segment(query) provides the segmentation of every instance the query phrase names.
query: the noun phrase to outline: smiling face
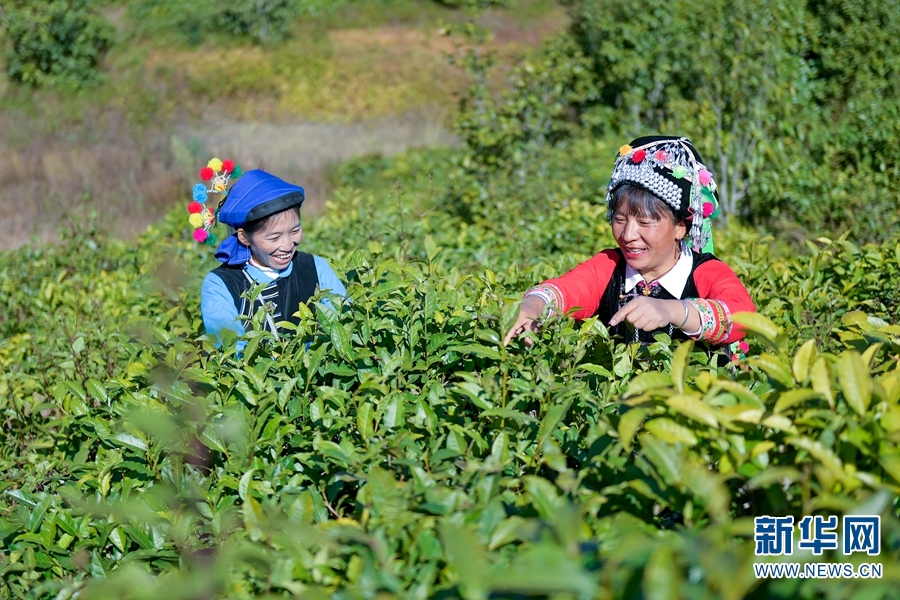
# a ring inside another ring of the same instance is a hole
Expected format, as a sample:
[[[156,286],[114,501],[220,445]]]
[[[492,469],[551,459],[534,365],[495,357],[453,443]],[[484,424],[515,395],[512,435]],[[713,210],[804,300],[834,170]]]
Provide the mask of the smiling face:
[[[302,229],[299,217],[299,212],[295,209],[288,209],[271,217],[257,230],[250,232],[242,228],[237,229],[238,240],[243,244],[249,247],[252,257],[256,263],[277,270],[285,269],[289,265],[302,238]]]
[[[639,188],[632,186],[624,186],[617,191],[612,207],[613,211],[611,223],[614,237],[624,256],[628,265],[640,273],[647,282],[657,279],[673,268],[680,255],[680,242],[686,235],[687,227],[684,221],[676,220],[674,215],[662,201]]]

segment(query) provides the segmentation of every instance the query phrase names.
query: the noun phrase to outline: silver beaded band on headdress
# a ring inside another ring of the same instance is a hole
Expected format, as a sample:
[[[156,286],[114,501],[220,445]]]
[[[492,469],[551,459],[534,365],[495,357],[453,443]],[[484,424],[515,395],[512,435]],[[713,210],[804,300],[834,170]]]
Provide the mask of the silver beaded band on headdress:
[[[637,183],[644,187],[671,206],[676,211],[681,209],[681,199],[682,191],[680,187],[655,171],[650,166],[647,160],[638,165],[630,164],[624,161],[614,171],[608,189],[609,194],[624,183]]]

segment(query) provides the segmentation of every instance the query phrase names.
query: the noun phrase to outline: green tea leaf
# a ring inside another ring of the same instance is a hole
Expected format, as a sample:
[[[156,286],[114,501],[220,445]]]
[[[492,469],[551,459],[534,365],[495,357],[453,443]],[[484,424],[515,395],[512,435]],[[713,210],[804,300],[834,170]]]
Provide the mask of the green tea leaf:
[[[574,596],[588,598],[597,597],[598,586],[592,574],[562,548],[546,544],[531,546],[516,554],[508,568],[491,573],[490,581],[492,590],[514,596]]]
[[[831,450],[824,446],[821,442],[812,440],[807,437],[788,437],[786,442],[796,447],[806,450],[816,459],[821,462],[824,467],[829,470],[834,478],[838,480],[843,480],[844,476],[842,464],[840,460]]]
[[[359,406],[357,412],[357,427],[362,439],[368,441],[374,434],[374,422],[375,410],[373,405],[369,402],[362,402]]]
[[[801,475],[797,469],[790,467],[772,467],[761,472],[749,479],[745,485],[749,489],[761,489],[773,485],[781,485],[785,482],[791,483],[797,481]]]
[[[587,371],[594,374],[599,375],[611,380],[615,378],[614,374],[606,368],[599,365],[591,364],[582,364],[578,366],[578,370],[582,370]]]
[[[646,372],[639,375],[630,381],[626,393],[628,396],[637,395],[653,389],[666,388],[673,385],[673,379],[669,374],[657,372]]]
[[[816,341],[813,338],[805,342],[798,350],[795,355],[792,371],[797,382],[803,382],[809,377],[811,368],[818,356]]]
[[[868,369],[859,354],[854,351],[846,351],[839,357],[837,365],[838,376],[845,399],[850,407],[859,415],[864,415],[868,409],[872,395],[872,381],[868,373]]]
[[[406,398],[400,394],[395,394],[387,404],[381,421],[384,426],[389,429],[395,429],[402,426],[405,422],[405,410]]]
[[[620,418],[617,430],[623,446],[626,451],[630,451],[634,437],[644,419],[651,411],[647,408],[633,408],[629,410]]]
[[[672,549],[666,546],[659,546],[650,556],[644,571],[643,584],[644,597],[648,600],[676,600],[681,598],[682,576]]]
[[[227,455],[227,451],[218,433],[212,427],[206,427],[199,437],[200,441],[206,446],[211,449]]]
[[[277,400],[278,406],[283,409],[287,404],[298,381],[297,376],[285,381],[278,393]]]
[[[866,368],[870,368],[875,357],[882,347],[884,347],[884,343],[880,342],[876,342],[866,349],[862,356],[862,361]]]
[[[516,516],[512,516],[500,522],[491,535],[488,546],[488,550],[494,550],[519,539],[519,531],[525,522],[523,518]]]
[[[105,404],[109,404],[109,397],[106,388],[102,383],[95,379],[89,379],[86,383],[87,393],[97,400]]]
[[[673,355],[671,369],[671,378],[674,383],[676,390],[680,393],[684,393],[685,379],[686,370],[690,360],[691,352],[693,350],[694,344],[691,339],[680,344]]]
[[[759,313],[738,312],[732,315],[732,320],[749,332],[753,334],[767,345],[774,351],[779,352],[783,352],[785,347],[785,343],[782,337],[781,330],[770,320],[765,316]]]
[[[498,350],[479,344],[467,344],[465,345],[455,346],[449,349],[464,355],[472,355],[498,361],[501,360],[501,356]]]
[[[544,478],[532,476],[527,476],[523,478],[526,490],[532,501],[533,505],[543,519],[549,522],[554,522],[556,514],[561,505],[561,501],[557,488],[551,483]]]
[[[487,594],[487,581],[486,572],[490,563],[487,554],[472,532],[466,527],[445,520],[440,523],[440,540],[446,551],[449,565],[458,573],[463,597],[467,600],[474,600],[486,598]]]
[[[681,460],[674,447],[663,442],[650,433],[640,433],[639,438],[642,452],[658,471],[664,480],[668,485],[672,485],[677,482],[681,481]]]
[[[663,441],[671,444],[678,443],[683,443],[693,446],[699,441],[694,432],[670,419],[666,418],[655,418],[644,423],[644,429]]]
[[[826,359],[820,356],[813,364],[810,373],[810,380],[813,388],[816,392],[825,397],[831,407],[834,408],[835,404],[834,392],[832,386],[832,379],[830,366]]]
[[[751,357],[747,359],[750,364],[759,368],[775,381],[786,387],[792,387],[796,385],[791,370],[784,360],[774,355],[766,353],[756,357]]]
[[[238,493],[241,500],[247,502],[248,494],[252,488],[255,469],[251,469],[244,473],[241,478],[238,489]]]
[[[79,400],[84,404],[87,400],[87,396],[83,388],[78,384],[74,382],[68,381],[64,381],[63,383],[68,390]]]
[[[900,485],[900,456],[896,453],[883,453],[878,458],[878,462],[884,470],[894,481],[896,485]]]
[[[670,397],[666,400],[666,404],[675,411],[693,420],[711,427],[718,427],[718,420],[716,416],[716,411],[700,400],[691,396],[678,395]]]
[[[799,388],[786,391],[780,394],[774,408],[775,413],[782,412],[799,404],[822,398],[822,397],[817,391],[806,388]]]
[[[120,445],[139,452],[146,452],[148,448],[146,441],[145,441],[130,433],[125,432],[121,432],[111,436],[110,439]]]

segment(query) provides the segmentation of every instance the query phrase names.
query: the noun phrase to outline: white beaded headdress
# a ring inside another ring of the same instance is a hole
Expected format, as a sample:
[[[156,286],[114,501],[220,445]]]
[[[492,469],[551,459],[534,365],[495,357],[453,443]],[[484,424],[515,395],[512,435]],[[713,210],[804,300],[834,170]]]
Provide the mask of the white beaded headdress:
[[[718,216],[718,197],[714,178],[687,137],[647,136],[636,139],[630,144],[620,147],[607,191],[607,207],[611,202],[613,192],[624,184],[634,184],[646,190],[666,203],[678,217],[690,222],[689,238],[692,249],[697,252],[713,252],[710,220]]]

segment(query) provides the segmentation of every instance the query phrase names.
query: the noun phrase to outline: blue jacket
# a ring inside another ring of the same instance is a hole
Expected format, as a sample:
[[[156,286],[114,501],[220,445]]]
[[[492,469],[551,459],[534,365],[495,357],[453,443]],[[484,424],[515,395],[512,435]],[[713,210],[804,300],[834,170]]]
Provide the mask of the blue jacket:
[[[230,329],[240,336],[245,333],[244,322],[238,318],[239,314],[234,299],[222,279],[211,271],[204,279],[201,290],[201,311],[205,329],[207,334],[216,335],[221,342],[221,330]],[[318,256],[313,256],[320,290],[346,297],[346,289],[326,260]],[[278,273],[266,272],[248,262],[243,268],[255,282],[262,284],[271,283],[277,277],[290,277],[293,271],[293,263]],[[330,305],[328,300],[323,301]]]

